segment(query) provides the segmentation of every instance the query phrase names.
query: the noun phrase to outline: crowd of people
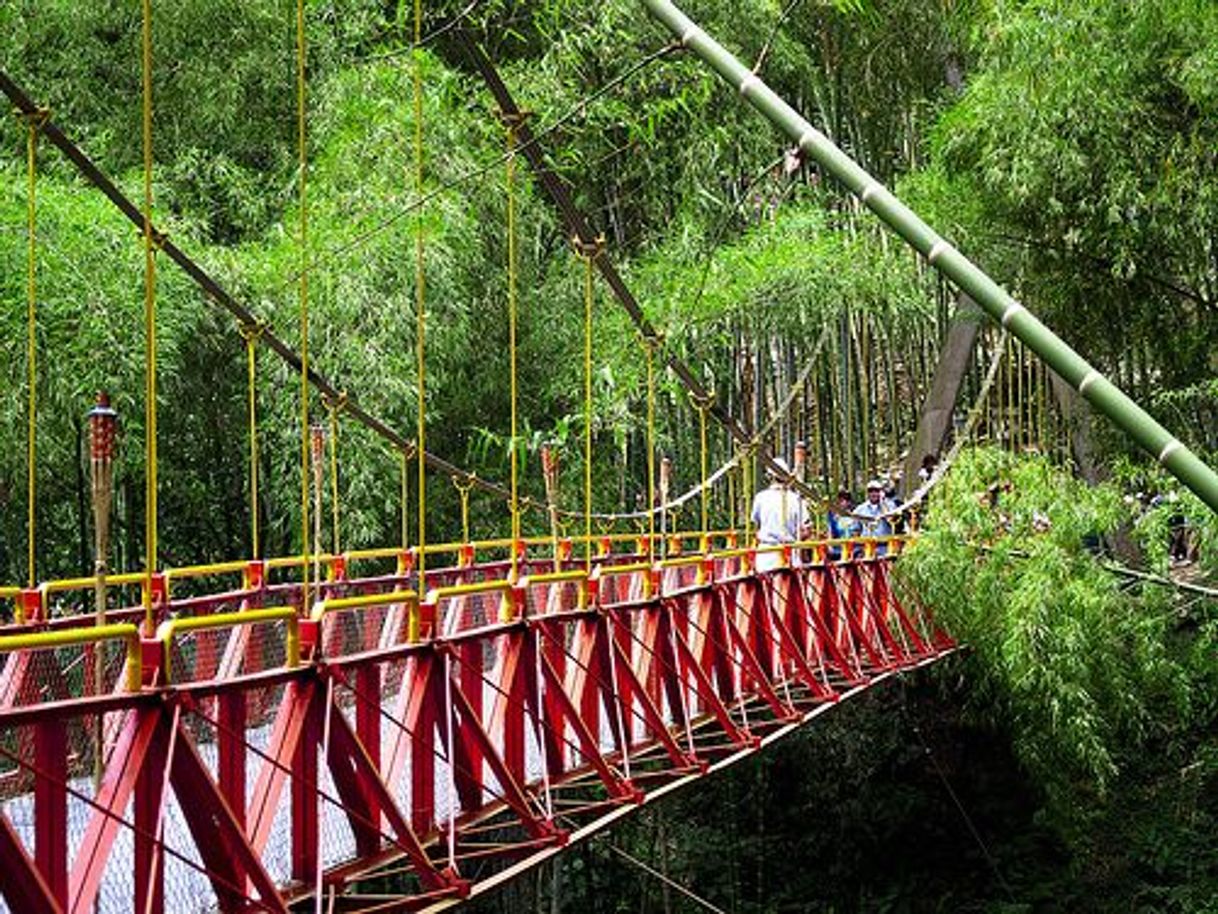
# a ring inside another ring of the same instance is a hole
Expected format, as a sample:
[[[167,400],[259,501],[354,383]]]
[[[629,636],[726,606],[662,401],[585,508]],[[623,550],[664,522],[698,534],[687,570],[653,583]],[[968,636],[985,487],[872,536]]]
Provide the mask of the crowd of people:
[[[812,522],[806,501],[785,481],[790,475],[788,464],[781,456],[772,462],[781,472],[771,468],[767,470],[768,485],[755,495],[751,511],[751,519],[755,529],[757,545],[764,546],[788,544],[808,539],[813,535]],[[900,524],[899,510],[900,502],[892,482],[878,477],[868,481],[865,499],[856,503],[849,489],[841,489],[827,513],[827,531],[830,540],[843,540],[890,537]],[[764,553],[758,557],[758,570],[766,570],[779,562],[777,555]],[[841,558],[841,544],[830,546],[829,559]],[[887,550],[886,545],[878,544],[875,551],[882,556]]]

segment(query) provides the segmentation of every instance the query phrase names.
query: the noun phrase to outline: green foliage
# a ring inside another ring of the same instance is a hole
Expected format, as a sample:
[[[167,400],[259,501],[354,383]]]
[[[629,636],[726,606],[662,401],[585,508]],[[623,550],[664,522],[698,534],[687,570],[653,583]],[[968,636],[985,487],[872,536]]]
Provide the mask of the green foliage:
[[[985,263],[994,264],[1095,361],[1123,375],[1144,396],[1197,383],[1213,374],[1218,329],[1210,227],[1218,213],[1218,188],[1213,179],[1212,151],[1218,138],[1218,100],[1206,75],[1215,72],[1218,6],[1194,0],[1085,3],[1039,0],[1035,2],[987,4],[975,23],[973,45],[979,61],[960,98],[935,125],[931,144],[943,194],[967,202],[967,234]],[[1183,431],[1212,448],[1212,399],[1207,410],[1181,415],[1162,409],[1166,419],[1184,418]]]
[[[1214,244],[1218,7],[1200,0],[704,2],[689,11],[852,154],[970,250],[1183,434],[1218,450]],[[1125,490],[1160,491],[1168,501],[1142,513],[1109,488],[1087,489],[1043,462],[979,451],[956,466],[906,567],[909,581],[970,647],[966,677],[988,755],[953,769],[958,782],[1003,773],[1007,733],[1028,776],[994,775],[992,821],[1012,830],[1004,861],[1021,903],[1102,910],[1134,896],[1146,911],[1212,908],[1218,694],[1212,602],[1181,609],[1160,590],[1123,590],[1087,548],[1129,522],[1153,568],[1169,572],[1166,542],[1180,515],[1196,530],[1202,574],[1218,574],[1218,523],[1198,503],[1135,463],[1116,467]],[[928,334],[935,290],[921,267],[808,168],[781,175],[782,140],[689,54],[641,62],[669,40],[633,0],[489,0],[467,16],[543,136],[549,159],[601,231],[669,347],[696,367],[724,404],[739,394],[739,346],[788,345],[803,358],[829,323],[866,310],[888,334]],[[509,449],[503,130],[459,46],[443,38],[416,56],[408,50],[410,5],[369,0],[309,0],[310,347],[314,365],[409,438],[415,425],[415,229],[426,237],[429,449],[488,478],[504,480]],[[641,827],[625,841],[644,856],[670,844],[675,871],[734,909],[904,910],[934,896],[950,907],[1002,896],[976,852],[930,814],[946,804],[920,747],[885,708],[843,721],[757,775],[732,776],[716,818],[699,795],[663,841]],[[293,7],[287,0],[189,0],[155,6],[155,185],[157,222],[290,344],[298,347],[298,233]],[[108,387],[123,418],[113,565],[141,565],[144,468],[142,262],[138,235],[44,143],[39,176],[39,569],[45,578],[88,568],[86,484],[79,425],[97,387]],[[247,553],[245,377],[238,329],[162,258],[158,272],[162,562],[184,563]],[[139,193],[139,10],[132,6],[45,0],[0,4],[3,65],[128,192]],[[567,505],[582,485],[582,266],[522,165],[518,172],[522,491],[542,494],[535,452],[543,441],[560,448]],[[0,385],[0,567],[4,584],[24,577],[25,138],[8,123],[0,156]],[[595,507],[628,509],[643,488],[645,387],[642,353],[632,325],[597,287],[593,426]],[[260,349],[258,386],[265,551],[299,549],[298,376]],[[396,540],[399,456],[340,416],[339,481],[345,547]],[[672,377],[660,370],[659,441],[688,483],[697,464],[694,413]],[[654,910],[660,896],[593,851],[582,911],[606,893]],[[426,205],[419,216],[413,178],[413,62],[423,66]],[[436,476],[428,490],[430,538],[458,535],[458,494]],[[473,535],[501,533],[508,515],[498,500],[473,496]],[[468,3],[427,3],[427,33]],[[996,509],[977,500],[990,484],[1007,480]],[[739,804],[762,813],[757,828],[739,826]],[[1050,815],[1029,824],[1043,790]],[[1064,834],[1074,856],[1066,870],[1058,844]]]
[[[1158,590],[1132,595],[1121,588],[1119,579],[1100,566],[1101,539],[1113,533],[1126,513],[1116,491],[1107,487],[1089,488],[1038,458],[1015,459],[1000,451],[982,450],[966,455],[953,467],[927,518],[925,535],[901,564],[903,576],[976,656],[972,672],[984,682],[987,713],[1008,721],[1019,757],[1065,812],[1079,790],[1105,791],[1128,757],[1146,743],[1190,721],[1190,681],[1185,667],[1167,650],[1172,621]]]

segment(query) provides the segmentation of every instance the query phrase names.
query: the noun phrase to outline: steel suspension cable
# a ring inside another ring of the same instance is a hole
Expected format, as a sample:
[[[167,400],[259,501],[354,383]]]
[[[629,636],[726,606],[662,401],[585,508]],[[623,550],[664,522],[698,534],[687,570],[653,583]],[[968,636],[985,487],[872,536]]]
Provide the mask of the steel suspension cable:
[[[419,191],[413,200],[404,203],[379,222],[350,240],[330,248],[312,262],[313,268],[327,263],[362,246],[403,219],[415,213],[432,201],[468,182],[483,176],[506,163],[509,154],[505,152],[482,164],[475,166],[436,186],[425,194]],[[631,79],[657,61],[673,52],[677,46],[668,44],[642,58],[621,74],[610,80],[576,102],[561,115],[536,133],[517,137],[517,152],[527,152],[539,144],[540,140],[554,133],[581,114],[586,115],[589,105]],[[297,276],[291,276],[269,291],[273,292],[292,286],[297,280]]]
[[[152,186],[153,157],[152,140],[153,99],[152,92],[152,17],[151,0],[143,0],[141,20],[143,183],[143,211],[145,361],[145,447],[146,453],[145,486],[145,578],[143,590],[146,634],[151,635],[153,628],[153,579],[157,566],[157,421],[156,386],[157,364],[156,314],[156,240],[153,233],[152,216],[153,195]]]
[[[695,399],[695,406],[698,412],[699,421],[701,498],[700,503],[701,547],[704,551],[709,549],[709,487],[708,482],[709,470],[707,414],[710,407],[710,397]]]
[[[472,543],[470,532],[470,496],[476,476],[472,474],[464,480],[454,478],[452,482],[459,495],[462,530],[462,543]]]
[[[587,219],[575,205],[569,190],[547,161],[534,135],[523,125],[520,146],[544,190],[553,202],[569,235],[585,238],[592,236]],[[466,53],[483,78],[502,112],[519,114],[519,109],[489,57],[469,36],[458,32]],[[609,258],[599,257],[597,265],[617,300],[627,312],[641,335],[660,337]],[[674,352],[664,351],[663,356],[666,364],[686,389],[704,396],[705,390],[689,368]],[[711,414],[739,441],[747,440],[747,432],[737,420],[720,407],[712,405]],[[804,495],[812,494],[805,485],[787,474],[780,475]],[[779,473],[779,469],[766,454],[762,454],[767,466]]]

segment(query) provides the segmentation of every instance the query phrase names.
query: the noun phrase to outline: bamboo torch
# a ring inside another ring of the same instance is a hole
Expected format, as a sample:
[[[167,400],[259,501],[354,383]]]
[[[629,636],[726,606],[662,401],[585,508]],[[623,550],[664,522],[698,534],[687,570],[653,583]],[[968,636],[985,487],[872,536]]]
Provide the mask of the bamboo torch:
[[[556,450],[547,444],[542,446],[540,452],[552,541],[554,570],[561,571],[558,541],[558,498],[559,458]]]
[[[110,517],[113,493],[113,463],[117,424],[117,412],[111,407],[109,395],[104,391],[98,391],[94,408],[88,414],[90,433],[91,492],[94,521],[94,545],[95,555],[94,570],[95,624],[100,627],[106,623],[107,590],[106,578],[110,531]],[[103,715],[98,715],[94,735],[94,777],[95,787],[100,785],[103,767]],[[105,657],[103,647],[99,644],[93,648],[93,694],[100,695],[104,687]]]
[[[310,451],[313,485],[313,499],[314,505],[313,516],[312,547],[313,579],[320,589],[321,583],[320,569],[321,555],[321,517],[323,472],[325,452],[325,428],[321,425],[311,425],[310,430]],[[306,614],[312,607],[303,607]],[[306,543],[306,554],[309,547]]]
[[[661,461],[659,479],[660,528],[661,532],[662,556],[667,558],[668,540],[668,512],[667,507],[670,495],[672,472],[672,460],[670,456],[664,456]]]

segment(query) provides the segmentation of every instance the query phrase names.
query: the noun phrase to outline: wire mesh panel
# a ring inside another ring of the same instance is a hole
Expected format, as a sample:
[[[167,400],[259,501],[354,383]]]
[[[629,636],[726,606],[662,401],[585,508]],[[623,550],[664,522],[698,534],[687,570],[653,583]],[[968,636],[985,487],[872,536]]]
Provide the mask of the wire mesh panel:
[[[212,680],[222,673],[224,679],[281,668],[287,660],[287,623],[282,620],[269,621],[244,623],[237,621],[219,628],[184,632],[170,641],[169,648],[169,661],[171,680],[176,683],[183,683]]]

